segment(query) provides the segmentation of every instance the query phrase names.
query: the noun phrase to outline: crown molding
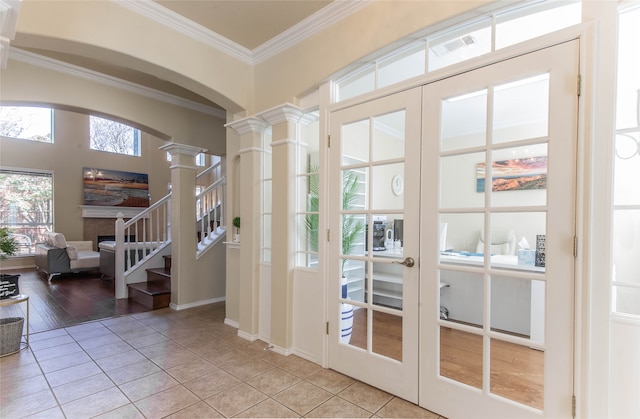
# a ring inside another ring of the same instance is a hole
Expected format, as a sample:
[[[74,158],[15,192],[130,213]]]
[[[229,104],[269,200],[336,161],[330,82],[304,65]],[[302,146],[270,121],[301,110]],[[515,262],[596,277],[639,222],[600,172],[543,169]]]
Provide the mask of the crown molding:
[[[151,0],[111,0],[117,4],[206,44],[220,51],[251,65],[262,62],[291,47],[331,25],[353,14],[377,0],[344,0],[334,1],[327,6],[273,38],[252,50],[244,47],[203,26],[196,23],[170,10]]]
[[[370,5],[376,0],[354,0],[352,1],[334,1],[327,6],[266,42],[251,51],[254,64],[262,62],[310,37],[324,29]]]
[[[110,76],[91,70],[13,47],[10,47],[9,57],[13,60],[69,75],[91,81],[163,102],[178,106],[226,120],[226,111],[208,106],[163,92]]]
[[[151,0],[111,0],[115,3],[159,23],[171,28],[192,38],[208,45],[220,51],[238,59],[248,64],[254,65],[251,51],[240,45],[168,9]]]

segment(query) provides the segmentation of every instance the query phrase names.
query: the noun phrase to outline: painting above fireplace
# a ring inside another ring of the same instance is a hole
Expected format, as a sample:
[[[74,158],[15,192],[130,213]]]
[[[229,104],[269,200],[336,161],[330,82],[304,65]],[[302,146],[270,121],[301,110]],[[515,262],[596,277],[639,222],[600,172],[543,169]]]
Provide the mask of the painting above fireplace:
[[[145,207],[150,206],[148,175],[146,174],[101,169],[84,167],[83,170],[83,187],[84,205],[97,206]]]

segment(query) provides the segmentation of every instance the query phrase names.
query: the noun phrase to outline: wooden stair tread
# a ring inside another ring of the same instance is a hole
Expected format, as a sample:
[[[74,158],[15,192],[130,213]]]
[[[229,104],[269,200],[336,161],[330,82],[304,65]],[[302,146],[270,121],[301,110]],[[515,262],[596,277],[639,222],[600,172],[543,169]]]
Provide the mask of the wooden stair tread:
[[[156,280],[152,281],[130,284],[129,285],[130,288],[143,293],[150,295],[154,295],[171,294],[171,287],[170,280]]]
[[[153,274],[157,276],[166,277],[164,278],[170,279],[171,275],[171,268],[162,267],[160,268],[150,268],[146,269],[147,272]]]

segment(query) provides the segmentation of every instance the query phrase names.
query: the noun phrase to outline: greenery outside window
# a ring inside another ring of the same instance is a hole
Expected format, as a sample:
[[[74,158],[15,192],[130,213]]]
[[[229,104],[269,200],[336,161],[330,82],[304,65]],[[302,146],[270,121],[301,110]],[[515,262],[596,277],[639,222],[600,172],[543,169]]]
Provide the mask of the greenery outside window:
[[[53,180],[51,172],[42,172],[5,168],[0,168],[0,188],[3,192],[0,196],[0,227],[6,227],[18,243],[18,250],[15,256],[23,256],[35,254],[35,244],[43,240],[43,233],[53,230]]]
[[[92,150],[103,151],[134,156],[141,156],[141,131],[130,126],[111,120],[94,116],[90,116],[90,146]]]
[[[53,109],[49,108],[35,107],[11,106],[0,106],[0,136],[11,138],[35,141],[49,143],[53,143]]]

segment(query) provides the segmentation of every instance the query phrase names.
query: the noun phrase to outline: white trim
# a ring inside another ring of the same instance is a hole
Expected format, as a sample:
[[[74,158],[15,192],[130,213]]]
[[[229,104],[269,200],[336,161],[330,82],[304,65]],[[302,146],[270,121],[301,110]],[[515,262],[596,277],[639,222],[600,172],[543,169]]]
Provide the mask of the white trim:
[[[297,141],[288,139],[285,139],[276,141],[270,143],[270,147],[273,148],[277,146],[290,144],[293,145],[297,145],[298,143]]]
[[[233,327],[237,329],[239,328],[239,322],[232,320],[228,318],[225,318],[224,323],[225,324]]]
[[[250,50],[188,19],[183,16],[168,9],[150,0],[111,0],[117,4],[143,16],[192,38],[248,64],[255,64]]]
[[[177,311],[192,308],[220,302],[226,301],[226,297],[218,297],[214,298],[190,303],[178,305],[179,304],[170,303],[170,308]]]
[[[149,98],[195,111],[222,119],[226,119],[226,111],[195,102],[124,80],[91,70],[20,49],[13,47],[9,47],[9,57],[13,60],[87,80]]]
[[[239,329],[237,333],[238,336],[249,341],[252,341],[259,340],[259,338],[257,335],[253,335],[243,331]]]
[[[282,348],[282,347],[271,344],[271,346],[270,350],[281,355],[287,356],[292,354],[293,352],[289,349]]]
[[[115,3],[132,11],[179,32],[246,63],[252,65],[260,63],[318,33],[328,27],[370,5],[376,0],[334,1],[327,6],[266,42],[252,50],[245,47],[170,10],[151,0],[111,0]]]
[[[257,147],[251,147],[249,148],[242,149],[238,151],[238,154],[243,154],[251,152],[267,152],[261,148]]]
[[[99,206],[82,205],[78,206],[82,209],[82,218],[118,218],[118,214],[122,214],[122,218],[132,218],[136,216],[142,211],[147,209],[147,207],[130,207],[108,206]]]

